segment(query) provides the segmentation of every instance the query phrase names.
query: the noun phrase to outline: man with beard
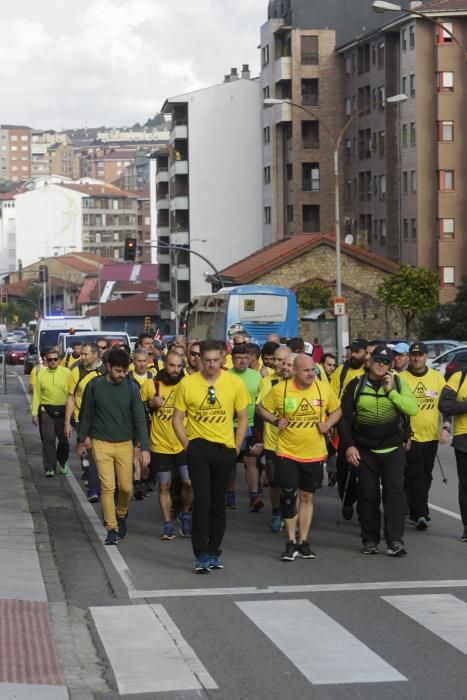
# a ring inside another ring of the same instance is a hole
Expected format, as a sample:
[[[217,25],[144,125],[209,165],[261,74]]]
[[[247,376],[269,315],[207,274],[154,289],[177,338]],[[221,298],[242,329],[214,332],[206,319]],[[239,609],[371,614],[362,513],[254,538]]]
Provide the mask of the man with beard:
[[[149,409],[151,418],[149,441],[151,454],[151,477],[153,481],[157,474],[159,489],[159,504],[164,523],[164,527],[160,539],[169,541],[176,538],[176,529],[171,520],[172,499],[170,491],[173,471],[177,469],[181,483],[181,492],[182,510],[179,517],[181,523],[180,534],[188,538],[191,534],[191,519],[190,510],[192,502],[192,489],[188,471],[186,455],[182,445],[175,434],[172,424],[172,418],[174,407],[175,388],[184,375],[183,369],[184,365],[183,360],[178,353],[172,350],[167,355],[164,362],[164,368],[158,372],[155,380],[149,379],[144,383],[141,392],[141,397]]]
[[[394,371],[400,373],[408,370],[409,366],[409,345],[404,342],[399,342],[393,347],[394,359]]]
[[[360,338],[353,341],[349,347],[350,356],[342,365],[338,366],[332,375],[331,380],[331,387],[336,396],[340,399],[347,385],[354,379],[365,373],[365,363],[367,356],[367,352],[368,340]],[[357,483],[354,472],[350,469],[344,452],[338,450],[336,463],[337,473],[337,479],[339,495],[342,501],[342,515],[344,519],[351,520],[353,516],[353,506],[356,500],[357,494]]]
[[[187,358],[187,363],[185,369],[185,373],[191,375],[200,370],[200,345],[198,341],[189,342]]]

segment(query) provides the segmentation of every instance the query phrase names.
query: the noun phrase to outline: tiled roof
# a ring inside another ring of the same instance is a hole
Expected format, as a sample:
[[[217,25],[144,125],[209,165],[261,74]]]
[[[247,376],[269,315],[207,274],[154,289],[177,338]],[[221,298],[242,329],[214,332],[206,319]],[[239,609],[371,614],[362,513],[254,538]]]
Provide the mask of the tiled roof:
[[[136,294],[129,297],[101,304],[101,313],[103,317],[136,316],[138,317],[159,315],[159,303],[153,299],[148,299],[146,294]],[[87,312],[87,316],[99,316],[99,307],[95,307]]]
[[[121,197],[134,198],[137,196],[135,193],[127,192],[110,184],[93,185],[89,184],[78,184],[58,183],[59,186],[79,192],[80,192],[89,196],[108,197]]]
[[[145,294],[154,293],[158,290],[155,280],[151,283],[124,280],[115,282],[112,287],[111,296],[117,294]],[[97,277],[89,277],[84,282],[81,288],[78,300],[78,304],[89,304],[98,303],[99,289],[99,281]],[[101,279],[101,292],[104,289],[105,281]]]
[[[467,0],[429,0],[421,6],[413,9],[418,10],[422,12],[432,12],[437,11],[444,12],[467,11]]]
[[[317,234],[298,234],[288,239],[270,245],[237,262],[221,271],[222,277],[226,280],[241,284],[252,282],[262,275],[281,266],[285,263],[298,257],[321,245],[325,245],[335,248],[335,237],[330,234],[315,233]],[[396,268],[395,264],[384,258],[356,246],[341,243],[341,252],[357,258],[368,264],[392,273]]]
[[[106,264],[101,271],[101,280],[106,281],[129,281],[127,280],[150,282],[157,280],[159,267],[157,264],[146,263],[138,264],[129,263],[123,264]]]

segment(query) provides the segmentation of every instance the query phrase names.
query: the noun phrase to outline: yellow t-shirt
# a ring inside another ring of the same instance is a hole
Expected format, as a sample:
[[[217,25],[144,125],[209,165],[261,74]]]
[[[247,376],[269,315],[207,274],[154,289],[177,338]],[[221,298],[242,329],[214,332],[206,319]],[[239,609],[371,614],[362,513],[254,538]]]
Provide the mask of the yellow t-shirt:
[[[317,423],[326,420],[327,415],[339,408],[340,401],[331,389],[328,384],[315,382],[309,387],[303,390],[297,386],[293,379],[275,386],[262,402],[262,406],[271,413],[289,419],[289,425],[283,430],[278,431],[276,454],[280,456],[287,457],[300,462],[323,461],[327,455],[325,436],[318,431]]]
[[[97,368],[90,370],[80,379],[80,367],[76,365],[71,369],[67,387],[67,393],[74,396],[75,402],[73,413],[73,418],[75,422],[79,422],[79,415],[84,391],[87,385],[91,380],[104,373],[104,369],[102,365]]]
[[[176,435],[172,425],[172,417],[174,409],[174,399],[177,385],[171,386],[167,385],[162,382],[158,382],[158,395],[164,399],[164,404],[151,412],[151,419],[149,440],[150,446],[150,450],[154,452],[168,454],[177,454],[183,451],[183,447]],[[144,381],[141,390],[141,396],[143,403],[152,399],[156,396],[156,387],[153,379],[149,378]]]
[[[32,369],[30,374],[29,383],[31,390],[33,390],[36,381],[37,373],[37,368],[42,366],[40,365],[35,365]]]
[[[264,376],[259,385],[257,394],[256,405],[261,404],[263,400],[269,393],[274,386],[283,381],[283,379],[278,374]],[[263,428],[263,445],[265,450],[275,451],[277,442],[278,431],[277,427],[268,422],[264,421]]]
[[[467,376],[460,387],[460,383],[462,372],[458,371],[452,374],[447,383],[447,386],[453,389],[457,392],[457,401],[467,401]],[[453,416],[453,436],[467,434],[467,412]]]
[[[73,356],[72,352],[67,352],[64,356],[60,361],[60,364],[65,367],[66,367],[71,370],[76,363],[80,360],[81,354],[76,357]]]
[[[400,378],[408,384],[417,401],[419,407],[419,411],[416,416],[411,416],[410,421],[413,439],[418,442],[434,441],[439,439],[440,429],[441,415],[438,409],[439,400],[441,392],[445,385],[445,381],[440,372],[429,368],[428,372],[422,376],[416,376],[407,370],[404,371],[399,374]]]
[[[316,374],[316,378],[320,381],[329,384],[329,379],[324,369],[320,363],[315,363],[315,368],[318,367],[319,375],[319,377],[317,372]]]
[[[243,382],[232,373],[222,371],[214,383],[207,381],[200,372],[184,377],[178,385],[175,397],[175,408],[186,413],[187,417],[187,439],[201,438],[212,442],[224,444],[227,448],[235,448],[234,431],[234,414],[246,409],[250,400],[248,392]],[[210,387],[214,387],[214,392],[209,392]]]
[[[229,352],[225,357],[223,367],[229,369],[230,369],[233,367],[233,363],[232,356]]]
[[[360,376],[365,373],[364,368],[356,369],[349,367],[346,373],[343,383],[342,390],[340,387],[340,380],[341,374],[344,368],[344,365],[339,365],[336,369],[332,375],[330,385],[335,395],[339,398],[341,398],[343,392],[347,385],[356,377]]]

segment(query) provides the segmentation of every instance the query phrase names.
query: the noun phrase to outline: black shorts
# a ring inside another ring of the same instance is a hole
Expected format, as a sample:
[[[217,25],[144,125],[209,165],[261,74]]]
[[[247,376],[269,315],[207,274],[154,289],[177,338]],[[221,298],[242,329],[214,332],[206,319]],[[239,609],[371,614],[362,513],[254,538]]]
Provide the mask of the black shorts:
[[[275,456],[275,480],[278,486],[289,489],[299,489],[304,491],[313,493],[317,490],[322,487],[323,475],[323,462],[299,462],[286,457]]]
[[[246,437],[242,445],[242,449],[240,451],[238,456],[238,460],[243,459],[243,457],[257,457],[251,454],[250,449],[256,442],[254,435],[251,435]]]
[[[278,486],[278,483],[276,481],[276,455],[274,451],[265,449],[264,453],[266,460],[266,472],[268,480],[269,486],[274,488]]]
[[[187,465],[187,459],[185,451],[175,454],[169,454],[154,452],[151,451],[151,461],[150,466],[152,472],[164,472],[177,470],[181,467]]]

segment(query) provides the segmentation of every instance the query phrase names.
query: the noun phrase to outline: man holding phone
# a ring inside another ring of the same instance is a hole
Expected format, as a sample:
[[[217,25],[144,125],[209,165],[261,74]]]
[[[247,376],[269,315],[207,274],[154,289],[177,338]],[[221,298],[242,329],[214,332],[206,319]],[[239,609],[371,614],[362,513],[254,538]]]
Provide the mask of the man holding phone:
[[[362,533],[363,554],[376,554],[381,534],[380,483],[383,487],[382,499],[384,506],[384,530],[387,543],[387,555],[399,556],[407,554],[403,541],[406,503],[404,488],[405,451],[404,444],[410,436],[410,425],[405,417],[417,415],[418,404],[408,385],[393,373],[394,354],[387,346],[379,345],[374,349],[370,358],[368,372],[360,378],[353,379],[348,385],[342,397],[343,417],[338,427],[342,448],[350,465],[357,471],[358,479],[357,501]]]

